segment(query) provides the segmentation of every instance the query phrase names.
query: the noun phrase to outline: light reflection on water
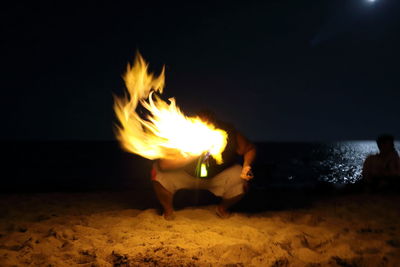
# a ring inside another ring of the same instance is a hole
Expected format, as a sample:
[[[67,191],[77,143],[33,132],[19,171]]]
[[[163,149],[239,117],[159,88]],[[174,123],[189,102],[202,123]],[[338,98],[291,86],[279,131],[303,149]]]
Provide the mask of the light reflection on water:
[[[335,183],[354,183],[361,178],[362,167],[365,159],[368,155],[378,153],[378,149],[375,141],[349,141],[347,142],[341,142],[326,144],[322,151],[315,151],[313,152],[326,154],[324,158],[315,162],[320,168],[316,166],[320,173],[319,180]],[[396,147],[398,151],[400,147],[400,142],[396,142]]]
[[[361,178],[362,167],[365,159],[368,155],[378,153],[376,141],[350,141],[326,143],[259,143],[257,152],[258,166],[256,166],[256,175],[261,178],[254,181],[258,185],[263,186],[267,184],[272,185],[312,185],[317,181],[321,181],[339,184],[343,184],[354,183]],[[399,152],[400,142],[396,142],[396,147]]]

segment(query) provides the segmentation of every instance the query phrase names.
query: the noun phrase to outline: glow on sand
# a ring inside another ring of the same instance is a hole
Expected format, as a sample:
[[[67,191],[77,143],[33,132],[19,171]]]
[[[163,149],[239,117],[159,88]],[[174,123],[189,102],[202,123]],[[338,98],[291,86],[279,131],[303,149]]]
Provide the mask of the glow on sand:
[[[205,152],[209,152],[211,156],[215,158],[218,163],[222,163],[222,158],[221,154],[224,150],[227,142],[227,133],[211,124],[206,123],[197,117],[188,117],[183,114],[177,105],[174,98],[169,98],[169,103],[161,99],[157,94],[162,94],[165,82],[164,67],[159,77],[148,72],[148,65],[138,52],[133,66],[128,65],[124,78],[127,94],[123,97],[115,96],[114,110],[119,123],[116,129],[116,135],[123,148],[129,152],[134,153],[149,159],[154,159],[163,158],[170,159],[183,158],[200,155]],[[145,118],[142,117],[136,112],[139,105],[149,112]]]

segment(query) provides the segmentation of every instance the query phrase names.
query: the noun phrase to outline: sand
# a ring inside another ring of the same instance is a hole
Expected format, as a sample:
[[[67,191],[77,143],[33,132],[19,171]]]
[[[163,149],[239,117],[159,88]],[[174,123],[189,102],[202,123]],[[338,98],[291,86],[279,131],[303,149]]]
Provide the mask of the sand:
[[[364,195],[340,196],[317,201],[308,207],[297,209],[272,210],[255,213],[238,212],[228,219],[220,219],[214,213],[215,205],[188,207],[178,210],[174,221],[165,221],[155,208],[142,208],[153,204],[154,200],[144,199],[136,192],[98,192],[96,193],[68,193],[16,194],[0,195],[0,266],[265,266],[400,266],[400,196],[368,196]]]

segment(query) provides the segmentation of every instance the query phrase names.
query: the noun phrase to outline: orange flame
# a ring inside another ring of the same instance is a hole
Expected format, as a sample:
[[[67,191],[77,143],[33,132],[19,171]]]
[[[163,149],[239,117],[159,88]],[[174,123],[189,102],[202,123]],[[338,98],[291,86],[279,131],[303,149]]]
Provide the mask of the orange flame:
[[[132,68],[128,63],[127,71],[124,76],[127,94],[124,98],[115,96],[114,110],[120,125],[116,129],[117,137],[123,148],[129,152],[137,154],[149,159],[156,159],[163,158],[170,159],[200,155],[205,152],[209,152],[219,164],[223,163],[221,154],[224,150],[227,143],[227,133],[211,124],[203,122],[199,117],[187,117],[180,110],[176,103],[174,98],[170,98],[168,103],[164,101],[153,93],[156,92],[162,93],[165,83],[164,66],[161,73],[158,77],[148,72],[148,65],[138,52]],[[139,104],[149,111],[148,119],[143,119],[137,114],[136,110]]]

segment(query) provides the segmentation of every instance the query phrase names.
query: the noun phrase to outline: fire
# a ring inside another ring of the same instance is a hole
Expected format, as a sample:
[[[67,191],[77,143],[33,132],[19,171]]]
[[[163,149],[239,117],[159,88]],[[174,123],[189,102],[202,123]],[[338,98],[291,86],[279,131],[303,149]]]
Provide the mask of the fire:
[[[163,67],[161,73],[158,77],[148,72],[148,65],[138,52],[133,65],[133,66],[128,65],[124,78],[127,94],[123,97],[115,96],[114,110],[119,123],[116,128],[116,135],[122,146],[127,151],[152,160],[162,158],[167,159],[186,158],[192,156],[197,156],[208,152],[219,164],[223,163],[221,154],[224,150],[227,143],[227,133],[211,124],[203,122],[199,117],[188,117],[183,114],[177,105],[174,98],[169,98],[169,103],[161,99],[157,94],[162,94],[165,82],[165,68]],[[142,118],[137,112],[139,104],[149,112],[146,118]]]

